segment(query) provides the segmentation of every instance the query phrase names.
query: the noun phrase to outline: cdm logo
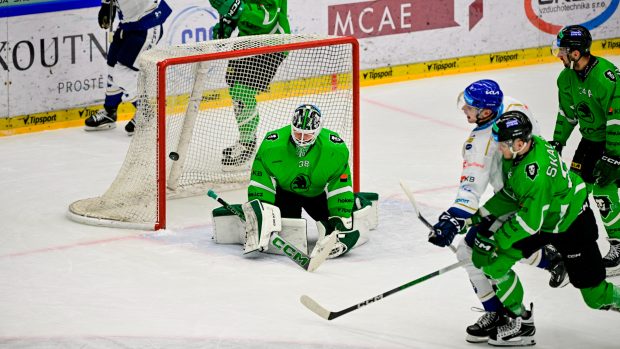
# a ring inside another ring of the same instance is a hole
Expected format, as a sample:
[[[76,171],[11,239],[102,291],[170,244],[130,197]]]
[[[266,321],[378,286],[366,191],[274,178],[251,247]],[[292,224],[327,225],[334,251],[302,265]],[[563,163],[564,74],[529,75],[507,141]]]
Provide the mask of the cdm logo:
[[[165,42],[170,45],[194,43],[212,40],[213,36],[213,27],[219,19],[219,15],[216,10],[210,7],[190,6],[178,11],[173,12],[174,17],[168,20],[166,24],[167,28],[164,30]]]

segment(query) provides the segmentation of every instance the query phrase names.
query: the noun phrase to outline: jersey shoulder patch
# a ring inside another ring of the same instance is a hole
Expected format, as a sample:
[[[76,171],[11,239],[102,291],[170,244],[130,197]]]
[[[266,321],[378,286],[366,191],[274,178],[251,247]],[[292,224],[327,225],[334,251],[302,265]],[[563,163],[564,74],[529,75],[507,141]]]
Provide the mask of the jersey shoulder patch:
[[[331,142],[338,144],[345,142],[338,136],[334,134],[330,134],[329,138]]]
[[[527,177],[528,177],[532,180],[536,180],[535,179],[538,174],[539,166],[537,163],[532,163],[525,166],[525,170]]]
[[[606,70],[604,74],[606,78],[615,83],[616,81],[616,76],[613,71],[609,70]]]
[[[279,137],[277,133],[269,133],[265,138],[265,140],[274,141],[278,139]]]

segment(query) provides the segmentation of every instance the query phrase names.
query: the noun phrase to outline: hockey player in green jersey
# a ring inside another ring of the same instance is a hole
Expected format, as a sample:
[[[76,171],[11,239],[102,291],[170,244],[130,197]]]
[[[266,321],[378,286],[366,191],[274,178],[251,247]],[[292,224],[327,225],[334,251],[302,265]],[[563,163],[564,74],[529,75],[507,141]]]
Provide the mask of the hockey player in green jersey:
[[[357,244],[361,244],[360,233],[353,225],[354,195],[349,164],[349,151],[346,144],[337,133],[321,126],[322,121],[321,112],[316,106],[305,104],[296,108],[290,125],[267,133],[261,144],[253,163],[248,194],[248,201],[256,199],[265,204],[278,206],[282,218],[301,218],[302,208],[318,223],[320,239],[325,236],[337,231],[339,242],[329,257],[336,257],[347,252]],[[267,244],[269,240],[263,239],[263,245]]]
[[[239,138],[235,144],[224,149],[222,153],[222,163],[225,169],[242,165],[252,158],[256,145],[256,129],[259,123],[256,95],[267,90],[268,86],[275,75],[279,66],[286,56],[285,52],[278,52],[230,60],[225,77],[233,103],[234,111],[239,131]],[[211,5],[217,10],[220,16],[220,21],[213,28],[213,39],[228,39],[236,28],[239,36],[244,36],[268,34],[290,34],[290,27],[287,16],[287,0],[209,0]]]
[[[522,306],[523,288],[515,272],[511,269],[515,262],[548,244],[555,246],[562,255],[571,283],[580,290],[585,303],[593,309],[620,311],[620,288],[605,281],[605,269],[597,243],[598,233],[595,218],[588,205],[586,185],[575,172],[569,171],[553,146],[542,138],[532,135],[532,125],[526,115],[519,111],[510,111],[503,114],[493,126],[492,132],[502,154],[502,171],[504,178],[504,187],[485,203],[477,214],[479,224],[473,228],[477,230],[472,257],[475,266],[482,269],[496,284],[497,294],[508,311],[504,318],[505,324],[498,327],[496,332],[490,335],[489,344],[501,346],[510,345],[514,346],[535,344],[532,308],[528,311]],[[504,224],[494,217],[505,217],[511,214]]]
[[[559,94],[559,109],[552,144],[561,152],[577,123],[582,137],[572,161],[571,170],[579,174],[588,186],[588,191],[592,192],[608,236],[610,250],[604,258],[604,262],[608,276],[620,274],[620,201],[618,193],[620,174],[620,89],[618,85],[620,74],[615,66],[606,59],[591,55],[590,50],[592,39],[588,29],[578,25],[564,27],[558,34],[554,47],[554,53],[563,63],[565,67],[557,79]]]

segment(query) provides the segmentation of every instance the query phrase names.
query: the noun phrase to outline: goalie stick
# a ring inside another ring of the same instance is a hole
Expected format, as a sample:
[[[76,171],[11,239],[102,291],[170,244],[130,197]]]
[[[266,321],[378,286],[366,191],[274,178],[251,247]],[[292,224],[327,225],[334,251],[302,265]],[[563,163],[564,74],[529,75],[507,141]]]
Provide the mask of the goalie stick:
[[[419,220],[431,230],[432,231],[428,234],[434,234],[434,229],[432,225],[422,215],[420,211],[416,201],[411,190],[410,189],[401,179],[400,181],[400,185],[403,190],[411,203],[416,214]],[[449,245],[449,247],[452,251],[456,253],[456,249],[453,245]]]
[[[466,261],[459,261],[409,282],[383,293],[342,310],[333,312],[328,310],[306,295],[302,295],[300,298],[301,303],[312,312],[327,320],[332,320],[346,314],[370,304],[381,300],[386,297],[420,283],[459,267],[463,265]]]
[[[276,232],[272,232],[275,238],[269,241],[276,248],[281,251],[290,259],[303,269],[309,272],[313,272],[326,260],[337,241],[337,234],[335,233],[329,235],[315,245],[315,249],[318,249],[315,256],[311,257],[300,251]],[[245,218],[243,213],[237,210],[220,197],[212,190],[208,190],[207,195],[215,200],[230,212],[237,216],[243,221],[245,222]]]

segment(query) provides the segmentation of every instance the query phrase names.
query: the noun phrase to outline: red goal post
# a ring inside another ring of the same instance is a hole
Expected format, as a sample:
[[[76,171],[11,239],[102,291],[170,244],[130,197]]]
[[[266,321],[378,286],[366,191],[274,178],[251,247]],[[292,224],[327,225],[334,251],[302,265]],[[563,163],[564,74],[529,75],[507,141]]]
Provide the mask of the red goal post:
[[[135,133],[120,171],[108,190],[102,196],[76,201],[70,205],[68,216],[73,220],[84,224],[155,230],[166,229],[166,200],[170,198],[204,194],[210,188],[222,190],[242,187],[248,183],[252,160],[231,169],[221,164],[222,149],[237,142],[240,136],[237,102],[233,100],[229,72],[235,69],[257,81],[275,70],[275,74],[266,88],[257,89],[255,111],[259,121],[255,131],[259,143],[266,132],[289,124],[292,112],[298,104],[308,103],[315,104],[322,110],[324,127],[337,131],[348,145],[351,153],[350,163],[355,191],[359,191],[359,45],[354,37],[343,37],[290,34],[292,35],[262,35],[151,49],[140,56],[139,98]],[[272,66],[252,65],[252,57],[266,57],[278,53],[286,58]],[[171,160],[170,152],[180,154],[177,161]],[[231,68],[231,62],[237,62],[236,68]],[[238,62],[251,62],[241,67]]]

